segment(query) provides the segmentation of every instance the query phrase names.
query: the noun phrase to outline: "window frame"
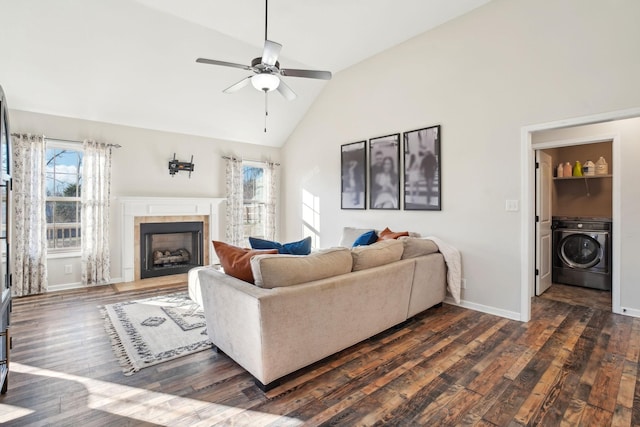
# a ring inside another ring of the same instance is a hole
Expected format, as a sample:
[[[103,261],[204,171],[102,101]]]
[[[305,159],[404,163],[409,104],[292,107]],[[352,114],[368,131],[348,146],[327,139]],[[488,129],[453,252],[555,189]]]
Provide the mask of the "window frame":
[[[58,258],[63,258],[71,256],[81,256],[81,240],[77,246],[67,247],[50,247],[48,238],[49,226],[51,224],[55,227],[55,222],[50,223],[46,221],[47,234],[45,237],[47,241],[47,258],[53,259]],[[50,149],[66,150],[80,152],[84,162],[84,152],[82,143],[78,142],[55,139],[45,137],[45,153]],[[45,195],[45,206],[50,202],[76,202],[81,205],[82,200],[81,195],[73,197],[59,196],[53,196]],[[78,209],[78,221],[72,224],[77,224],[76,230],[82,234],[82,226],[81,211]],[[78,182],[82,183],[82,167],[78,172]],[[46,184],[48,171],[45,163],[44,177]],[[54,237],[54,246],[58,238]]]

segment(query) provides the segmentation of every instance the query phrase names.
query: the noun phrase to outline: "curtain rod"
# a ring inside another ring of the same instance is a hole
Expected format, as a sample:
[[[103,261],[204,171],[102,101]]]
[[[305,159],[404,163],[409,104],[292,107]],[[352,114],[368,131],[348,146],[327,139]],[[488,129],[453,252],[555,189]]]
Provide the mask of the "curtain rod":
[[[78,143],[82,144],[85,141],[73,140],[65,139],[46,137],[46,136],[43,138],[50,140],[65,142]],[[109,147],[117,148],[121,148],[122,146],[119,144],[105,144]]]
[[[78,143],[82,145],[83,141],[55,138],[48,137],[44,136],[44,139],[57,141],[64,142]],[[119,148],[123,147],[119,144],[107,144],[108,147]],[[19,136],[24,134],[17,133],[13,133],[10,135],[15,136]]]
[[[257,163],[261,163],[266,164],[271,162],[268,161],[260,161],[256,160],[246,159],[246,161]],[[223,159],[228,160],[232,159],[232,157],[230,156],[221,156]],[[274,165],[279,166],[280,166],[280,163],[276,162],[274,162]]]

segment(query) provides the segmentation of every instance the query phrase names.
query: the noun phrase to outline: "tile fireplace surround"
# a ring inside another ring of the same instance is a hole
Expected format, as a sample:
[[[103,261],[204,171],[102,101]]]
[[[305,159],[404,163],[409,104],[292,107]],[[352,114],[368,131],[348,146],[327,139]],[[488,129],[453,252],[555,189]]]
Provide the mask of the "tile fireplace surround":
[[[122,237],[122,277],[124,282],[130,282],[140,279],[140,252],[139,231],[141,223],[173,222],[184,221],[202,221],[204,225],[204,264],[210,264],[211,241],[220,239],[222,228],[220,222],[223,217],[222,212],[224,198],[178,198],[168,197],[164,198],[152,197],[123,197],[119,199],[121,211]]]

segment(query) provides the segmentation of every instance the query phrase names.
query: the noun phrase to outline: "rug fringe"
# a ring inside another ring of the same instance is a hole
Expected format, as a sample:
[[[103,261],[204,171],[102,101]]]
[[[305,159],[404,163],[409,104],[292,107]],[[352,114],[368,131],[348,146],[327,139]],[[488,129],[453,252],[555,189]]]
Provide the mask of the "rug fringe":
[[[126,376],[130,376],[141,369],[135,367],[132,361],[129,357],[114,326],[108,313],[106,307],[100,308],[100,312],[105,322],[104,326],[107,334],[111,342],[113,350],[118,361],[123,370],[123,374]]]

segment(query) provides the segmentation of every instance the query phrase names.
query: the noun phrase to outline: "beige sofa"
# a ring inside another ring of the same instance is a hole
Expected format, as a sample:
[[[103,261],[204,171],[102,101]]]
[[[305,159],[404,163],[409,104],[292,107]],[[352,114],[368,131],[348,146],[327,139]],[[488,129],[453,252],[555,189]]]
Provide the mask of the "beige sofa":
[[[252,258],[251,265],[256,281],[256,285],[232,277],[212,268],[197,269],[199,284],[190,288],[194,298],[201,298],[205,313],[209,337],[217,349],[225,353],[253,375],[263,390],[271,388],[283,377],[398,324],[444,300],[446,290],[446,267],[442,256],[433,242],[421,239],[403,238],[352,249],[336,248],[317,252],[307,256],[259,255]]]

